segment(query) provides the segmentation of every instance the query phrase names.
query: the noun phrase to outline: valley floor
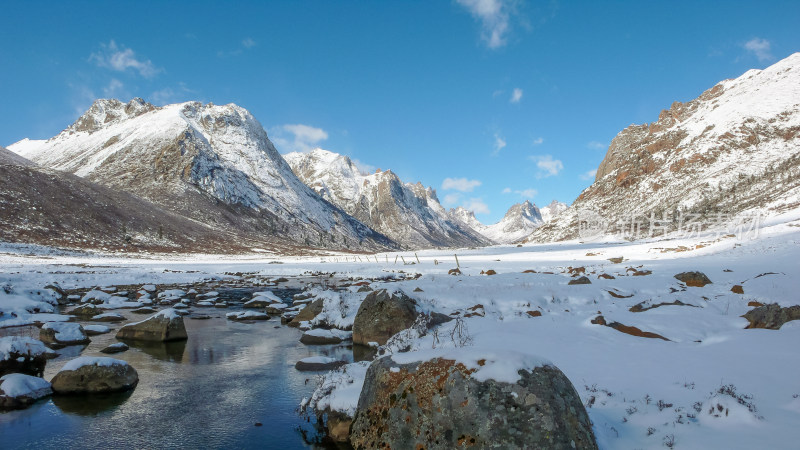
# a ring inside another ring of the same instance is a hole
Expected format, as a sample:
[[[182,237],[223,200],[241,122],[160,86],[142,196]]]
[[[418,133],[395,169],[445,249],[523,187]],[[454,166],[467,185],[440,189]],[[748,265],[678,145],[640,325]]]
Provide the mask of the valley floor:
[[[680,448],[793,448],[800,439],[800,354],[795,350],[800,338],[800,321],[788,322],[779,330],[745,329],[749,322],[741,316],[753,308],[751,302],[788,306],[800,304],[800,223],[795,219],[764,224],[757,239],[745,240],[720,235],[678,240],[643,242],[572,243],[382,254],[366,256],[334,255],[285,258],[268,254],[235,257],[185,256],[130,258],[124,256],[50,252],[43,248],[0,244],[0,285],[13,284],[16,293],[56,282],[66,289],[113,285],[171,284],[192,283],[205,279],[239,279],[254,276],[313,276],[317,297],[326,299],[323,313],[343,328],[349,326],[364,296],[357,288],[331,289],[348,278],[364,277],[373,288],[402,289],[428,310],[451,315],[456,312],[465,319],[444,324],[436,335],[407,337],[413,351],[460,346],[473,347],[475,357],[503,358],[511,351],[537,355],[555,363],[571,380],[588,410],[600,448],[649,448],[666,446]],[[325,378],[333,390],[315,395],[310,405],[353,412],[365,363],[355,363]],[[0,327],[5,320],[32,321],[37,317],[24,313],[26,298],[2,294],[0,289]],[[673,276],[686,271],[702,271],[713,282],[703,287],[687,287]],[[601,314],[608,324],[614,322],[665,338],[635,336],[593,322]],[[401,271],[419,277],[384,283]],[[461,337],[450,332],[457,322],[465,325]],[[567,284],[583,274],[592,284]],[[459,267],[461,275],[449,275],[447,271]],[[513,360],[505,370],[515,370]],[[738,285],[743,293],[731,292]]]

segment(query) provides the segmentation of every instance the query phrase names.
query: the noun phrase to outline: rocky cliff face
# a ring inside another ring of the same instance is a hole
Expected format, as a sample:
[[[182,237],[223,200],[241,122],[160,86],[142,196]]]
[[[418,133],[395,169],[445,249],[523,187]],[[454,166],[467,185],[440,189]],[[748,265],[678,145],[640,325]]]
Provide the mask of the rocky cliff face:
[[[764,209],[770,214],[778,214],[800,207],[800,73],[800,53],[796,53],[764,70],[751,70],[736,79],[723,81],[688,103],[675,102],[668,110],[663,110],[655,123],[629,126],[615,137],[598,169],[595,182],[580,195],[571,208],[554,221],[536,231],[530,241],[543,241],[579,238],[579,216],[589,210],[600,215],[612,234],[625,233],[614,224],[633,215],[646,216],[653,212],[660,219],[666,214],[673,229],[677,227],[679,215],[697,214],[696,219],[707,224],[719,218]]]
[[[298,177],[321,196],[372,228],[408,248],[452,247],[487,245],[490,241],[474,231],[450,220],[438,200],[435,191],[420,184],[403,183],[392,171],[377,171],[372,174],[362,174],[348,157],[320,149],[307,153],[291,153],[284,156]]]
[[[192,102],[156,107],[137,98],[125,104],[115,100],[99,100],[77,121],[57,136],[46,141],[21,141],[9,149],[47,168],[69,172],[104,186],[132,193],[182,215],[218,228],[235,230],[271,238],[275,241],[311,247],[373,250],[393,248],[392,242],[321,198],[298,179],[270,142],[262,126],[247,110],[232,104],[222,106]]]

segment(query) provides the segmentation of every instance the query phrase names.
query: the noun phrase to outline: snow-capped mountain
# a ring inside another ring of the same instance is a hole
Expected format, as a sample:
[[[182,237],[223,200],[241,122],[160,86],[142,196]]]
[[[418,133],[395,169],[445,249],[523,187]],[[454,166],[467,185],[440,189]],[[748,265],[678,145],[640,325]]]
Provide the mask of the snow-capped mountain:
[[[222,229],[235,229],[285,242],[311,247],[363,249],[392,248],[393,243],[324,200],[297,178],[269,140],[261,124],[245,109],[233,104],[222,106],[192,102],[156,107],[138,98],[126,103],[115,100],[97,100],[85,114],[60,134],[46,141],[22,141],[8,148],[46,168],[68,172],[111,188],[130,192],[185,216]]]
[[[567,204],[553,200],[549,205],[539,208],[543,223],[549,222],[554,218],[569,208]]]
[[[492,225],[484,225],[476,219],[473,212],[460,207],[449,211],[450,217],[470,226],[474,230],[496,243],[505,244],[514,243],[528,236],[543,223],[542,215],[536,205],[527,200],[522,203],[512,205],[500,221]]]
[[[800,204],[800,53],[796,53],[763,70],[750,70],[735,79],[722,81],[695,99],[686,103],[676,102],[667,110],[662,111],[657,121],[649,124],[629,126],[615,137],[598,169],[595,182],[580,195],[569,209],[552,222],[536,231],[530,240],[543,241],[579,238],[579,216],[592,211],[601,217],[593,221],[602,225],[607,234],[618,235],[626,230],[615,228],[616,224],[631,222],[631,217],[646,217],[653,213],[657,219],[664,219],[664,213],[671,214],[665,221],[673,231],[680,223],[674,216],[691,217],[694,222],[710,226],[735,214],[763,210],[772,215],[799,208]],[[649,229],[647,220],[639,226]]]
[[[413,248],[479,246],[489,244],[484,237],[470,229],[450,220],[445,210],[440,204],[435,191],[420,184],[403,183],[391,170],[383,171],[379,170],[372,174],[362,174],[351,160],[346,156],[320,149],[306,153],[290,153],[283,156],[299,178],[323,197],[367,225],[406,247]]]
[[[448,216],[453,220],[459,221],[470,227],[472,229],[476,231],[481,232],[486,226],[477,219],[473,211],[464,208],[460,206],[455,208],[448,211]]]

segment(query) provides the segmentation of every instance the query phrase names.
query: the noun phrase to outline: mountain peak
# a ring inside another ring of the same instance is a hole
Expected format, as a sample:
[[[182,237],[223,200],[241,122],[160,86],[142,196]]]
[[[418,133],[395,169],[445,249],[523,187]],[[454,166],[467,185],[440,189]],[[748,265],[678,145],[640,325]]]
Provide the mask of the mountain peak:
[[[116,99],[99,99],[95,100],[88,110],[74,123],[66,130],[72,132],[85,132],[92,133],[110,124],[118,123],[127,119],[135,117],[158,108],[140,98],[137,97],[132,99],[126,104]]]

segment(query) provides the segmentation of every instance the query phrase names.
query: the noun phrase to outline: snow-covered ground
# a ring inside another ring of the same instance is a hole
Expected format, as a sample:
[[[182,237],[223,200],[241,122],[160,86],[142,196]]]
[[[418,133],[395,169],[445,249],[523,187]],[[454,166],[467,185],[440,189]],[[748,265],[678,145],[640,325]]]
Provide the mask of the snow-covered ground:
[[[0,291],[0,326],[7,320],[25,321],[30,305],[41,303],[41,313],[52,314],[52,299],[34,293],[54,281],[65,289],[105,286],[186,283],[207,279],[236,278],[225,273],[251,273],[289,277],[302,274],[319,284],[312,292],[324,301],[323,313],[314,321],[347,329],[367,292],[358,292],[357,285],[339,292],[330,288],[353,276],[368,279],[372,288],[402,289],[425,309],[447,314],[458,312],[463,319],[443,324],[436,333],[405,333],[403,346],[389,344],[387,350],[409,346],[418,352],[461,347],[450,354],[491,356],[499,377],[507,376],[518,362],[548,360],[560,368],[574,384],[588,410],[601,448],[654,448],[673,443],[676,448],[794,448],[800,439],[800,354],[795,350],[800,338],[800,321],[786,323],[780,330],[744,329],[748,322],[740,316],[751,309],[748,302],[775,303],[785,306],[800,304],[800,220],[788,216],[766,222],[755,240],[716,235],[646,242],[603,242],[491,247],[471,250],[437,250],[371,255],[332,255],[283,258],[259,256],[177,256],[133,259],[118,255],[68,254],[0,250],[0,286],[10,287]],[[367,366],[354,363],[325,378],[330,390],[324,390],[310,403],[345,410],[354,408]],[[591,322],[601,314],[607,323],[616,322],[662,336],[667,340],[634,336]],[[702,271],[713,283],[702,287],[685,287],[674,275],[688,271]],[[400,273],[422,276],[388,284],[378,280]],[[592,284],[570,285],[571,271],[588,277]],[[447,275],[458,266],[462,275]],[[737,284],[745,294],[730,291]],[[622,256],[621,264],[608,261]],[[481,275],[491,269],[496,275]]]

